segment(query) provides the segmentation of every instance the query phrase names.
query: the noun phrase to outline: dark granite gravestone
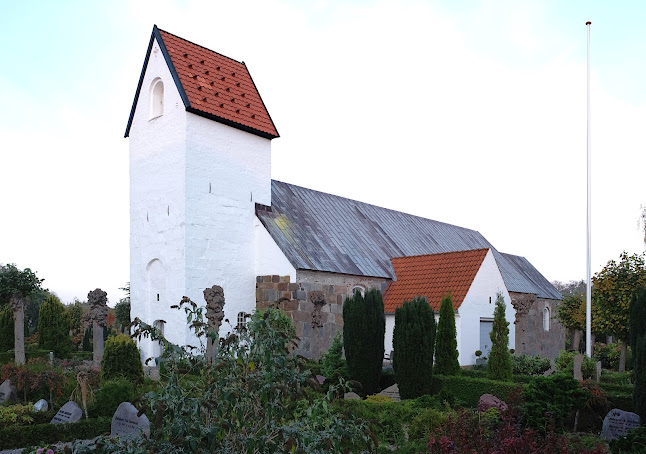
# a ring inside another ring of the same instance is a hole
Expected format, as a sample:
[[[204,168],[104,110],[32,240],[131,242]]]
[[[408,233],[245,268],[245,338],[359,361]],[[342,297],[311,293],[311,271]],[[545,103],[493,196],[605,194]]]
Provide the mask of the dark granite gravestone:
[[[606,416],[604,419],[602,429],[601,436],[608,441],[614,440],[625,435],[630,430],[639,426],[640,424],[640,418],[638,414],[617,409],[612,409]]]
[[[581,354],[577,354],[574,358],[573,365],[573,373],[574,379],[581,381],[583,380],[582,369],[583,356]]]
[[[129,402],[122,402],[117,409],[113,417],[111,425],[111,436],[138,436],[142,434],[148,438],[150,434],[150,423],[145,414],[138,416],[138,409]]]
[[[7,402],[18,402],[17,392],[17,388],[11,384],[10,380],[6,379],[0,386],[0,404]]]
[[[73,423],[79,421],[82,416],[82,411],[80,407],[73,401],[69,401],[61,407],[51,421],[52,424],[69,423]]]

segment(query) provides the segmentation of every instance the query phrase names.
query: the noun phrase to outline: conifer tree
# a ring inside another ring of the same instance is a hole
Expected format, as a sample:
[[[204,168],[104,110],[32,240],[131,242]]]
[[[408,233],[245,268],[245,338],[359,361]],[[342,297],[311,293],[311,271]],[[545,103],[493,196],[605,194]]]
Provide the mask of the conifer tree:
[[[634,393],[633,397],[635,412],[641,417],[642,421],[646,420],[646,287],[640,287],[633,295],[630,310],[630,330],[631,350],[633,351],[634,383]]]
[[[403,399],[415,398],[431,392],[436,326],[434,313],[425,297],[417,297],[409,301],[405,301],[403,305],[396,309],[393,339],[394,353],[393,366],[400,394]]]
[[[509,339],[509,322],[506,321],[505,314],[505,305],[503,295],[499,292],[496,299],[493,324],[492,330],[489,335],[492,342],[492,346],[487,364],[487,378],[494,380],[512,381],[512,369],[511,354],[508,347]]]
[[[60,358],[67,356],[71,350],[71,343],[69,333],[69,320],[65,313],[65,307],[55,295],[49,295],[46,300],[41,306],[39,310],[38,335],[39,347],[48,350],[53,351],[56,356]]]
[[[14,330],[14,323],[12,311],[10,307],[7,307],[0,311],[0,352],[5,352],[13,348],[14,344],[14,338],[13,334]]]
[[[436,374],[449,375],[455,375],[459,373],[460,368],[458,360],[457,341],[455,322],[455,316],[452,304],[452,299],[450,293],[443,298],[441,303],[439,320],[437,328],[434,371]]]
[[[343,343],[345,351],[349,377],[361,383],[363,389],[359,390],[362,394],[373,394],[379,391],[379,383],[383,361],[384,351],[385,319],[383,301],[381,293],[378,289],[372,289],[366,292],[365,298],[358,292],[346,299],[343,308]]]

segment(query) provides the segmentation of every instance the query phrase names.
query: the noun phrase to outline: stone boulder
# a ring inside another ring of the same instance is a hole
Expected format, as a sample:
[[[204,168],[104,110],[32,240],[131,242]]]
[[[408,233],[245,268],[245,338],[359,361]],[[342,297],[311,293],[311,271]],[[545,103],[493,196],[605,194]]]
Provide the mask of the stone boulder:
[[[507,404],[502,400],[493,395],[489,394],[485,394],[480,397],[477,408],[479,412],[485,412],[492,408],[498,409],[501,413],[507,410],[508,408]]]

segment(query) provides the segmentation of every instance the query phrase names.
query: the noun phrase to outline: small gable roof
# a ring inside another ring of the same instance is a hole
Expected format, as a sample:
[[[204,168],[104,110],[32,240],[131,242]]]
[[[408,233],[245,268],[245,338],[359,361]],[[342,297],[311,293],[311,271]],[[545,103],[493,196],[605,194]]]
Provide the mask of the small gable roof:
[[[187,111],[271,140],[279,135],[245,64],[198,45],[160,29],[154,26],[136,93],[125,134],[128,137],[153,44],[156,39]]]
[[[457,310],[464,300],[489,250],[488,248],[463,251],[407,257],[392,258],[392,262],[397,280],[390,282],[383,296],[385,312],[392,313],[406,301],[410,300],[417,296],[426,297],[433,310],[439,311],[442,298],[450,293],[452,297],[453,309]]]
[[[561,299],[561,295],[526,259],[516,260],[511,256],[499,252],[477,231],[408,214],[325,193],[273,180],[271,186],[272,207],[258,206],[255,213],[294,268],[299,269],[395,279],[395,273],[390,258],[480,249],[491,249],[508,291],[535,294],[540,298]]]

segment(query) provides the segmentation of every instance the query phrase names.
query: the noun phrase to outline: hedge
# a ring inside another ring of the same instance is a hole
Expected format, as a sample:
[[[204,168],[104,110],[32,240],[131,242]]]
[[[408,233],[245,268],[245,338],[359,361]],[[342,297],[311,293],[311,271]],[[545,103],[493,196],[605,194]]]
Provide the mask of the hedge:
[[[13,449],[27,447],[37,445],[41,443],[51,444],[59,442],[65,442],[80,439],[90,439],[103,434],[109,433],[111,424],[112,418],[103,417],[105,418],[83,419],[75,423],[61,424],[51,424],[51,423],[32,425],[18,426],[11,426],[0,429],[0,449]]]
[[[447,394],[455,398],[456,402],[470,408],[476,408],[480,397],[484,394],[492,394],[506,402],[511,394],[523,386],[523,384],[510,382],[506,382],[465,376],[451,376],[435,375],[433,378],[433,394]]]

